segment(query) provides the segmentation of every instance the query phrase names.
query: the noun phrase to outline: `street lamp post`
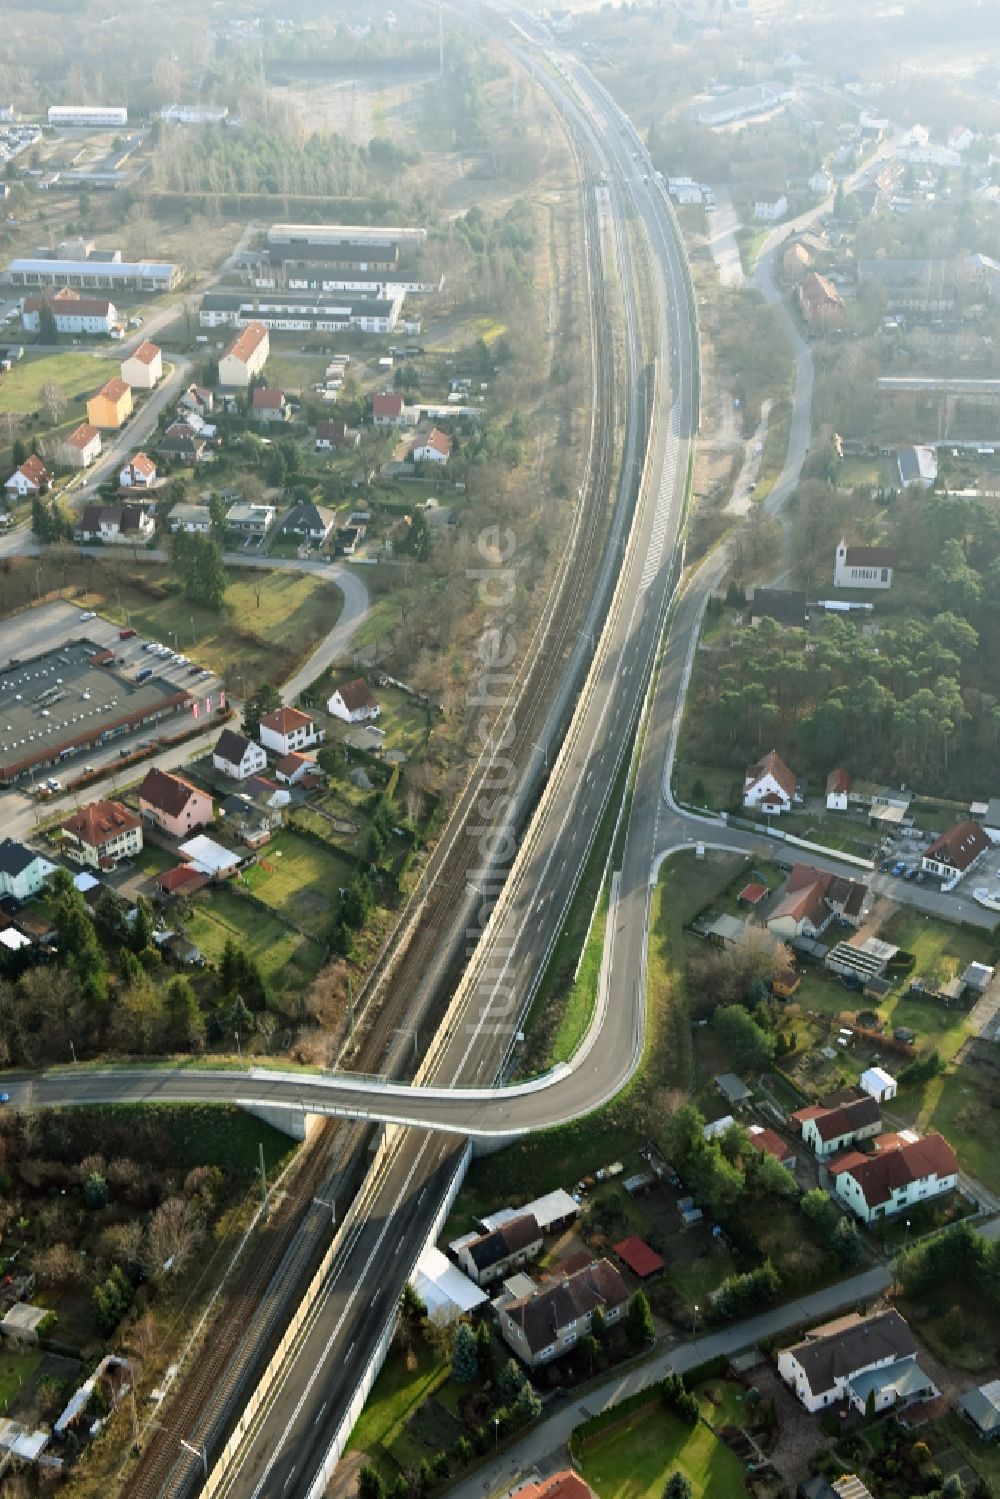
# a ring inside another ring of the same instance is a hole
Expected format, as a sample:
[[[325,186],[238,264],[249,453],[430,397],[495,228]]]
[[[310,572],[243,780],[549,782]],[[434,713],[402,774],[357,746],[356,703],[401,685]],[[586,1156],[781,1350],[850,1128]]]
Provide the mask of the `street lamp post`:
[[[697,1326],[698,1316],[700,1308],[698,1304],[694,1304],[693,1338],[697,1338]]]
[[[234,1031],[235,1040],[237,1045],[239,1061],[242,1065],[242,1053],[240,1040],[238,1031]]]
[[[495,1439],[495,1456],[498,1452],[498,1443],[499,1421],[499,1417],[494,1417]]]

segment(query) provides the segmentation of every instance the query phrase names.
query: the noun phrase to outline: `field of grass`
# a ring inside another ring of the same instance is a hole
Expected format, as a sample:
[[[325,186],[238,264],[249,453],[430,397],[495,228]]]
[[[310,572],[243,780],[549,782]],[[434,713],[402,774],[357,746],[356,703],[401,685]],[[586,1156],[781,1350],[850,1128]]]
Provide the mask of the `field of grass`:
[[[746,1493],[741,1462],[702,1421],[692,1428],[657,1404],[595,1438],[580,1455],[583,1476],[601,1499],[661,1499],[667,1478],[678,1468],[690,1479],[695,1499],[724,1499]],[[712,1406],[702,1397],[703,1407],[711,1417]]]
[[[244,673],[248,683],[281,682],[335,624],[343,601],[334,584],[309,574],[277,570],[256,577],[231,572],[223,610],[220,614],[187,603],[178,592],[163,600],[152,600],[126,582],[102,589],[100,582],[86,596],[86,604],[116,622],[127,622],[145,636],[176,647],[216,672]]]
[[[78,416],[84,415],[85,400],[118,370],[115,360],[99,358],[90,353],[69,352],[45,355],[34,355],[28,352],[0,382],[0,412],[30,413],[40,408],[40,394],[42,387],[51,382],[60,387],[69,405],[74,407]]]
[[[386,1453],[402,1436],[406,1422],[424,1402],[440,1388],[449,1377],[449,1360],[437,1358],[422,1338],[416,1341],[411,1357],[413,1367],[408,1367],[407,1357],[397,1348],[392,1349],[348,1441],[347,1450],[362,1451],[377,1456],[379,1449]]]
[[[6,1341],[0,1347],[0,1414],[5,1413],[10,1405],[17,1397],[23,1386],[28,1384],[43,1355],[40,1349],[34,1348],[21,1351]]]
[[[285,829],[278,831],[260,853],[257,865],[250,868],[242,878],[245,885],[258,898],[321,940],[330,926],[333,909],[338,902],[338,891],[349,882],[354,869],[331,848],[327,850]]]
[[[259,1171],[259,1149],[263,1145],[266,1170],[272,1176],[297,1147],[291,1139],[262,1121],[234,1107],[209,1104],[153,1104],[98,1105],[87,1111],[89,1117],[104,1115],[161,1123],[169,1136],[171,1161],[177,1169],[188,1170],[200,1165],[216,1165],[241,1182],[251,1180]]]
[[[217,963],[221,958],[226,941],[232,937],[259,964],[264,978],[272,992],[299,991],[315,977],[323,963],[323,946],[287,928],[283,922],[220,887],[201,896],[193,903],[190,917],[185,924],[185,932],[210,962]]]

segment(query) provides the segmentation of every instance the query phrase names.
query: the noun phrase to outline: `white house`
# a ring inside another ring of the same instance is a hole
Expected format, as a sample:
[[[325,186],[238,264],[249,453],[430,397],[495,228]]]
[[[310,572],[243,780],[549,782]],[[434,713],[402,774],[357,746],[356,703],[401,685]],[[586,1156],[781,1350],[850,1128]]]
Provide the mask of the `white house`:
[[[951,150],[963,153],[968,150],[974,143],[976,138],[975,134],[969,127],[962,125],[957,125],[950,128],[947,144]]]
[[[810,191],[821,196],[827,195],[830,191],[832,184],[831,179],[824,170],[819,169],[810,176],[808,184]]]
[[[86,422],[77,426],[57,447],[57,460],[63,467],[78,468],[85,468],[90,466],[100,454],[102,446],[100,433],[97,428]]]
[[[415,440],[410,456],[413,462],[432,462],[443,466],[447,464],[452,447],[452,438],[435,427],[428,434]]]
[[[379,717],[381,708],[364,679],[358,678],[337,688],[327,702],[327,710],[332,716],[350,723],[373,721]]]
[[[826,789],[826,804],[827,810],[846,811],[848,807],[848,798],[853,782],[850,772],[843,768],[836,768],[828,774]]]
[[[143,340],[131,354],[121,361],[121,375],[123,380],[134,389],[152,390],[162,377],[162,356],[160,348],[148,340]]]
[[[773,749],[758,762],[748,768],[745,777],[743,791],[743,804],[745,808],[762,810],[769,815],[775,815],[790,810],[795,800],[797,779],[794,774]]]
[[[262,371],[269,355],[269,336],[267,328],[260,321],[251,321],[232,342],[219,361],[219,384],[224,387],[246,389],[254,377]]]
[[[263,748],[251,739],[227,727],[222,732],[213,751],[213,765],[224,774],[235,780],[242,780],[266,769],[267,757]]]
[[[893,1216],[922,1202],[954,1189],[958,1182],[959,1166],[951,1146],[937,1133],[925,1137],[909,1139],[902,1135],[895,1147],[879,1150],[872,1156],[853,1151],[840,1161],[832,1161],[829,1168],[834,1177],[836,1194],[866,1223]]]
[[[778,1353],[778,1374],[811,1414],[845,1400],[864,1413],[872,1389],[876,1411],[938,1394],[937,1389],[916,1363],[917,1348],[910,1329],[898,1312],[892,1310],[863,1317],[854,1312],[811,1330],[801,1342]]]
[[[11,474],[4,487],[7,496],[23,498],[44,493],[50,486],[51,481],[49,473],[42,459],[33,453]]]
[[[300,751],[314,744],[322,742],[325,737],[325,730],[319,729],[311,717],[295,708],[285,706],[261,716],[259,730],[260,740],[264,748],[284,757],[293,751]]]
[[[807,1107],[792,1114],[791,1119],[800,1126],[803,1139],[820,1159],[833,1156],[858,1141],[872,1138],[882,1130],[882,1122],[878,1104],[873,1097],[865,1097],[834,1108],[826,1108],[816,1105]]]
[[[168,528],[171,533],[181,530],[194,533],[207,534],[211,531],[211,516],[207,506],[193,503],[182,502],[172,506],[167,519]]]
[[[977,822],[968,820],[958,824],[941,835],[925,849],[921,859],[921,867],[925,872],[941,878],[946,882],[957,880],[971,869],[991,845],[990,839],[985,829]]]
[[[101,298],[82,298],[76,293],[64,289],[50,298],[27,296],[22,303],[22,325],[26,331],[39,331],[43,307],[51,308],[57,333],[79,334],[83,333],[110,334],[118,319],[117,309],[110,300]]]
[[[55,871],[56,866],[31,849],[7,836],[0,843],[0,895],[12,897],[21,902],[26,901],[41,890],[48,879]]]
[[[543,1245],[542,1231],[533,1215],[524,1214],[509,1220],[491,1231],[464,1241],[457,1250],[457,1256],[461,1269],[479,1286],[486,1286],[505,1278],[512,1272],[535,1258],[541,1252]]]
[[[74,541],[84,544],[99,542],[105,545],[129,545],[140,546],[148,544],[155,536],[155,522],[152,515],[136,504],[110,505],[86,505],[73,530]]]
[[[774,222],[778,221],[784,217],[788,210],[788,201],[786,195],[782,192],[763,193],[755,200],[753,210],[754,216],[758,221]]]
[[[860,1079],[859,1086],[864,1093],[873,1098],[879,1103],[889,1100],[896,1096],[898,1086],[895,1078],[881,1067],[873,1066],[863,1072]]]
[[[147,488],[153,485],[157,476],[156,464],[143,451],[135,454],[127,464],[120,470],[119,479],[119,486],[124,489]]]
[[[98,801],[82,807],[62,825],[61,836],[65,853],[74,861],[95,869],[110,869],[123,860],[135,857],[144,848],[141,820],[128,808],[118,801]]]
[[[851,546],[842,538],[836,550],[834,586],[840,588],[889,590],[892,586],[894,555],[888,547]]]

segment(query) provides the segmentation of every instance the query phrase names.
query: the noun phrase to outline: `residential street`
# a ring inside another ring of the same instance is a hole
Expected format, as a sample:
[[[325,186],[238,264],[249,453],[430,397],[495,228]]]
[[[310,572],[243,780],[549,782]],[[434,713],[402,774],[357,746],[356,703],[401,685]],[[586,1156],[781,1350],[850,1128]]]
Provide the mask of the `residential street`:
[[[680,1373],[720,1355],[732,1356],[762,1340],[880,1297],[891,1283],[891,1269],[879,1265],[843,1281],[722,1330],[673,1344],[629,1372],[609,1376],[603,1383],[561,1404],[499,1457],[450,1490],[451,1499],[479,1499],[508,1492],[533,1469],[549,1470],[567,1461],[564,1449],[576,1425],[654,1383],[670,1372]],[[1000,1236],[1000,1218],[983,1224],[979,1230],[991,1240]],[[817,1447],[822,1439],[817,1422]]]

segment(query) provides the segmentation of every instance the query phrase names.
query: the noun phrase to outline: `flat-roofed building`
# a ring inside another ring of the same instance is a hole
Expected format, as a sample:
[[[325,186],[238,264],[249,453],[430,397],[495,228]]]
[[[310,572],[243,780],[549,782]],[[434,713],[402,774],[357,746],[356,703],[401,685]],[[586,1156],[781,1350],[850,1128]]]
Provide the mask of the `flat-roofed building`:
[[[47,114],[48,124],[58,126],[93,128],[106,128],[126,125],[128,121],[128,107],[117,106],[53,105],[48,108]]]
[[[0,669],[0,784],[10,784],[43,767],[59,765],[75,753],[107,745],[120,736],[154,724],[180,710],[191,700],[186,690],[154,676],[140,683],[119,673],[113,664],[95,665],[96,646],[91,642],[80,638],[60,648],[19,661],[18,666]]]
[[[174,263],[151,261],[66,260],[35,257],[19,257],[11,260],[1,279],[14,286],[69,286],[84,290],[131,290],[146,293],[171,290],[181,279],[181,268]]]
[[[279,223],[271,226],[267,233],[267,245],[327,245],[349,242],[355,245],[380,246],[394,243],[419,245],[426,239],[427,231],[422,227]]]

